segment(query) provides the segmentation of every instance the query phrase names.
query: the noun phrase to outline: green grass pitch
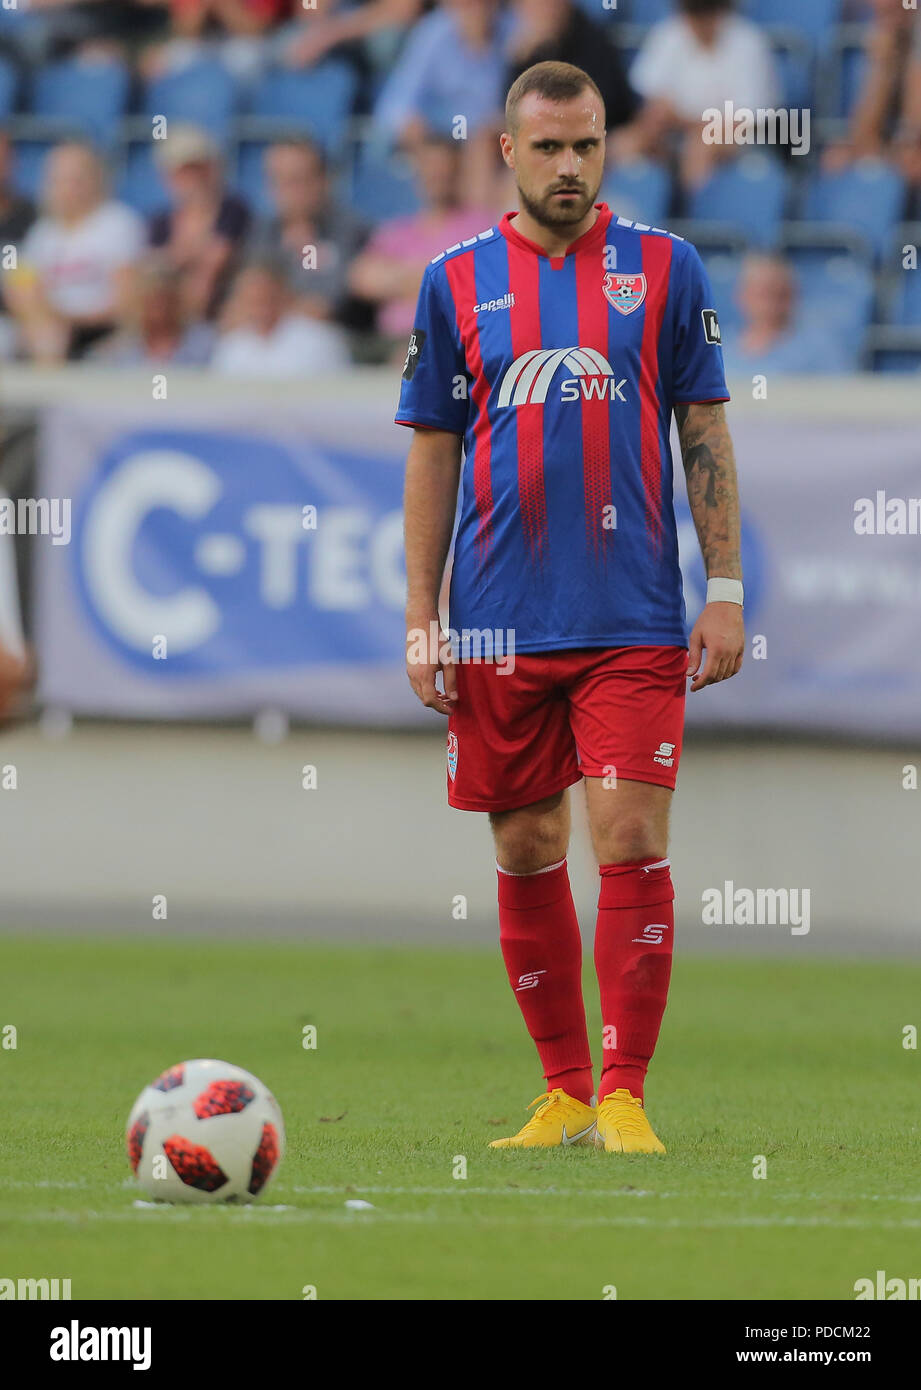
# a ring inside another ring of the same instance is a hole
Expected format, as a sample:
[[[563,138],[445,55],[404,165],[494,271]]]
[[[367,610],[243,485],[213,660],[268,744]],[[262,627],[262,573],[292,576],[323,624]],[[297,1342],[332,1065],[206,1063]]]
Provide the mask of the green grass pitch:
[[[904,1026],[920,1023],[921,964],[676,958],[670,1004],[647,1095],[650,1116],[669,1150],[667,1158],[606,1156],[586,1148],[492,1154],[487,1140],[518,1129],[542,1083],[497,952],[262,944],[31,937],[0,939],[0,1026],[16,1025],[18,1047],[0,1049],[0,1277],[70,1277],[74,1299],[301,1299],[306,1285],[321,1299],[602,1299],[613,1285],[619,1299],[854,1298],[854,1281],[884,1268],[890,1277],[917,1277],[921,1219],[921,1056],[902,1046]],[[139,1207],[122,1145],[125,1118],[140,1088],[171,1063],[211,1055],[245,1066],[271,1085],[285,1112],[289,1152],[275,1182],[254,1208]],[[591,1035],[601,1039],[594,981],[586,968]],[[302,1048],[303,1026],[319,1030],[316,1051]],[[371,1212],[345,1209],[354,1196],[373,1203]],[[756,1156],[767,1158],[767,1177],[752,1178]],[[457,1155],[466,1158],[466,1179],[455,1178]]]

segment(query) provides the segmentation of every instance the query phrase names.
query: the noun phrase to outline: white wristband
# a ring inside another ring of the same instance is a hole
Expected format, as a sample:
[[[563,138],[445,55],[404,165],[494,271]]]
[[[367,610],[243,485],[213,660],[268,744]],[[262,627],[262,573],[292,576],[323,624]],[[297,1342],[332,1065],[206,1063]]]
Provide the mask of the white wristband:
[[[743,606],[744,591],[742,581],[726,578],[710,578],[707,584],[707,603],[716,602],[730,602]]]

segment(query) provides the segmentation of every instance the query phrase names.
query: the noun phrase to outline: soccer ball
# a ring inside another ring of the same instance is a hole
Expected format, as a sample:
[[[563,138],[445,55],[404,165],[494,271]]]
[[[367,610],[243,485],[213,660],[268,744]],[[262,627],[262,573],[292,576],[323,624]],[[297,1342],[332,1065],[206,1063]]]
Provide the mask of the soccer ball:
[[[130,1164],[142,1187],[151,1197],[168,1202],[251,1202],[264,1190],[284,1154],[285,1136],[282,1115],[275,1097],[254,1075],[240,1068],[215,1059],[196,1059],[169,1068],[141,1092],[130,1113],[126,1129],[126,1145]]]

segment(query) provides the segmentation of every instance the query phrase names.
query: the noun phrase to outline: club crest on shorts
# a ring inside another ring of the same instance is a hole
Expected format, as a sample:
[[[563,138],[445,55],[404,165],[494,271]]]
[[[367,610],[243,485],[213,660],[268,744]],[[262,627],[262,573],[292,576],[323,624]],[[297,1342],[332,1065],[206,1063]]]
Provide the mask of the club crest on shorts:
[[[447,738],[447,765],[450,778],[453,782],[456,776],[458,753],[458,741],[455,733],[449,732]]]
[[[621,314],[626,315],[637,309],[645,301],[647,290],[647,282],[644,274],[631,275],[609,272],[605,275],[603,286],[604,293],[611,305]]]

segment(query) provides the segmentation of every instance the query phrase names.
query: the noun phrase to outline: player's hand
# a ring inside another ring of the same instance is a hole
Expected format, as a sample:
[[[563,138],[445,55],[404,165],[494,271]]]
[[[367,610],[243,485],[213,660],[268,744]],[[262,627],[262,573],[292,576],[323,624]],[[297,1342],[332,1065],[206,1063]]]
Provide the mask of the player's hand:
[[[406,659],[407,673],[411,686],[423,705],[449,716],[457,698],[455,665],[451,660],[450,643],[436,615],[417,621],[407,616]],[[436,679],[439,671],[442,675],[444,694],[437,688]]]
[[[711,602],[705,606],[690,635],[688,676],[693,678],[690,688],[692,692],[734,676],[741,668],[744,652],[744,624],[742,606],[729,602]],[[706,650],[706,657],[701,667],[702,653]]]

